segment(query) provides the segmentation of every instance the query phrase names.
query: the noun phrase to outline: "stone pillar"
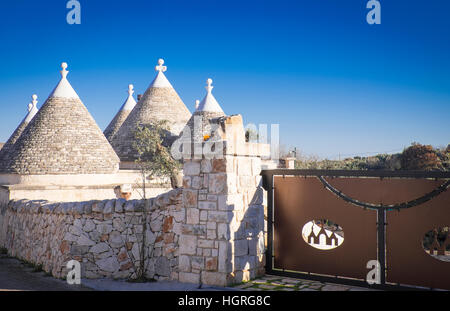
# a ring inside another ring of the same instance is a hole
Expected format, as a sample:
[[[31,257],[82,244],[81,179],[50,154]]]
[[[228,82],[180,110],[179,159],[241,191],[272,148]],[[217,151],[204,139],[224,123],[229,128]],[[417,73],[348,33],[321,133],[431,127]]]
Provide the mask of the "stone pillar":
[[[186,211],[186,219],[182,229],[179,244],[179,281],[185,282],[224,286],[248,280],[264,273],[264,213],[263,200],[264,194],[261,185],[261,156],[270,154],[269,145],[245,143],[244,132],[241,115],[236,116],[227,117],[220,121],[225,148],[223,157],[211,159],[192,159],[184,160],[183,200]]]
[[[295,162],[296,158],[292,157],[287,157],[283,159],[280,159],[280,168],[293,169],[295,169]]]

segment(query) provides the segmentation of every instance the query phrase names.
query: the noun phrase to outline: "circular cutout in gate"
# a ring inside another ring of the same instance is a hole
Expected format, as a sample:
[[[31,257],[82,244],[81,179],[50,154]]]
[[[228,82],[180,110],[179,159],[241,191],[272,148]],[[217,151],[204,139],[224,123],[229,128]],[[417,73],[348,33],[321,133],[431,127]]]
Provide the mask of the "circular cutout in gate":
[[[446,262],[450,262],[450,227],[444,227],[436,228],[427,232],[424,236],[422,245],[426,253],[436,259]]]
[[[308,222],[303,226],[302,231],[302,236],[304,241],[309,245],[317,249],[324,250],[329,250],[334,249],[340,246],[344,241],[344,233],[343,228],[334,222],[325,218],[320,220],[312,220]]]

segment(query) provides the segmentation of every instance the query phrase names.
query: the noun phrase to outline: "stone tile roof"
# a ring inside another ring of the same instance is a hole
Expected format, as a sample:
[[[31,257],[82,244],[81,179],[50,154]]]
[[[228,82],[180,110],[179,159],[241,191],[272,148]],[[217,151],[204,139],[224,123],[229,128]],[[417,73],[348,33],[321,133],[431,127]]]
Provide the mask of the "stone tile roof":
[[[1,158],[3,153],[9,154],[7,153],[11,152],[12,147],[19,138],[29,123],[34,117],[38,111],[37,106],[37,95],[33,94],[32,97],[32,101],[28,106],[28,113],[4,145],[3,143],[2,146],[0,153],[0,160]]]
[[[111,141],[114,136],[118,131],[121,126],[131,112],[134,107],[136,106],[136,102],[132,96],[134,92],[132,83],[130,84],[128,88],[128,94],[129,94],[127,99],[113,119],[107,127],[104,132],[104,134],[108,140],[109,141]]]
[[[8,153],[3,152],[0,161],[0,172],[6,173],[30,175],[59,174],[90,174],[113,173],[117,172],[119,164],[119,159],[96,123],[67,80],[67,64],[63,63],[62,78],[58,85],[12,147]]]
[[[163,73],[167,69],[163,66],[164,61],[160,59],[159,66],[155,66],[158,73],[156,77],[137,104],[114,137],[110,141],[114,149],[122,161],[134,161],[139,157],[132,146],[134,139],[134,133],[139,125],[147,125],[155,121],[167,120],[169,122],[171,138],[169,140],[178,135],[186,124],[191,116],[191,114]]]

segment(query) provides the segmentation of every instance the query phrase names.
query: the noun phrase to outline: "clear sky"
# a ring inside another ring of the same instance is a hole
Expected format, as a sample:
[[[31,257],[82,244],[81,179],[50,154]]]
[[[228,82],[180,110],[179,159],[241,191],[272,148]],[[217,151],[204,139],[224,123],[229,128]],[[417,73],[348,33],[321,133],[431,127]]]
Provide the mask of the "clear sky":
[[[246,123],[279,123],[282,144],[298,147],[303,153],[335,158],[338,154],[353,155],[369,152],[400,151],[414,141],[439,146],[450,144],[450,0],[381,0],[381,25],[368,25],[366,21],[366,0],[279,0],[275,1],[225,0],[168,0],[160,1],[129,0],[125,1],[81,0],[81,25],[69,25],[66,21],[66,0],[50,1],[0,1],[0,141],[5,142],[23,118],[33,93],[39,96],[39,108],[59,81],[60,62],[66,61],[69,65],[69,80],[103,131],[127,97],[127,84],[135,84],[136,94],[143,93],[155,75],[154,67],[158,58],[164,58],[168,68],[166,75],[190,110],[194,108],[195,100],[204,98],[206,77],[213,79],[215,97],[227,114],[242,114]]]

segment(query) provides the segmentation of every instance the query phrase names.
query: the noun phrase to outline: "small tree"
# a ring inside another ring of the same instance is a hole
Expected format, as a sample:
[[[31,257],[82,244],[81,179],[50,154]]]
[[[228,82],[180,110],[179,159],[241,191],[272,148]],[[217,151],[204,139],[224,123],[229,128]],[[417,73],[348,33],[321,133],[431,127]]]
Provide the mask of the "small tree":
[[[442,165],[439,158],[431,145],[422,145],[418,143],[413,143],[412,145],[404,150],[401,156],[401,163],[402,169],[407,170],[433,170],[440,169]]]
[[[149,176],[150,178],[165,177],[173,177],[180,171],[181,163],[173,159],[171,155],[168,147],[164,145],[164,142],[167,138],[169,132],[168,121],[164,120],[162,121],[155,121],[148,125],[138,127],[135,133],[135,140],[132,145],[138,154],[138,158],[136,161],[143,177],[143,196],[146,200],[145,186],[146,180]]]
[[[135,132],[135,139],[132,145],[138,154],[138,158],[136,162],[140,171],[142,180],[142,196],[145,201],[147,200],[146,189],[146,183],[147,179],[167,177],[173,178],[179,172],[181,165],[178,161],[174,160],[171,155],[169,149],[164,143],[166,140],[169,132],[168,121],[156,121],[148,125],[143,126],[139,126]],[[139,251],[140,259],[139,267],[136,272],[136,277],[135,281],[146,281],[145,274],[146,269],[145,262],[145,253],[144,251],[146,242],[147,222],[147,209],[144,207],[142,214],[143,236],[141,246]]]

